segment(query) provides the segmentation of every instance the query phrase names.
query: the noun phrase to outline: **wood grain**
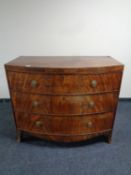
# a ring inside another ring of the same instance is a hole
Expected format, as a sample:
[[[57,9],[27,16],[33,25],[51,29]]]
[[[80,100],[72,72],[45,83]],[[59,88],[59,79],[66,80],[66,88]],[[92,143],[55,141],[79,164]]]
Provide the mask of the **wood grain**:
[[[53,75],[43,74],[35,73],[37,74],[30,73],[32,74],[27,73],[13,72],[9,72],[8,75],[10,86],[13,91],[17,91],[30,93],[43,94],[70,94],[74,95],[81,94],[87,94],[102,93],[107,92],[118,91],[120,87],[120,82],[122,75],[122,73],[112,73],[104,74],[84,75]],[[31,86],[32,81],[36,81],[36,86],[34,87]],[[97,82],[96,87],[93,87],[92,84],[93,80]]]
[[[12,92],[12,97],[14,105],[15,111],[25,112],[42,114],[55,115],[60,115],[69,114],[69,116],[72,114],[78,115],[81,114],[85,114],[100,113],[105,112],[114,111],[117,102],[118,94],[119,93],[109,93],[97,95],[73,96],[48,96],[44,95],[40,96],[41,95],[22,94],[17,92]],[[92,105],[92,102],[94,106],[90,106]]]
[[[9,62],[10,63],[5,64],[6,69],[9,70],[21,72],[43,72],[49,74],[87,74],[114,72],[119,71],[120,73],[123,69],[123,64],[122,64],[116,60],[109,56],[21,56],[17,58]]]
[[[67,57],[63,56],[53,57],[46,56],[42,57],[30,56],[21,56],[11,61],[5,65],[6,72],[12,104],[17,133],[17,140],[20,141],[23,131],[40,138],[60,142],[71,142],[87,140],[94,137],[104,135],[110,144],[111,139],[117,106],[119,95],[123,71],[124,65],[109,56],[102,57],[72,56]]]
[[[97,115],[91,115],[80,117],[82,116],[73,117],[72,115],[70,118],[66,116],[62,117],[56,116],[52,118],[52,116],[47,116],[35,114],[20,113],[16,112],[17,125],[18,129],[23,129],[26,131],[34,132],[49,135],[84,135],[101,132],[104,131],[113,129],[112,128],[112,121],[113,117],[112,113],[101,114]]]

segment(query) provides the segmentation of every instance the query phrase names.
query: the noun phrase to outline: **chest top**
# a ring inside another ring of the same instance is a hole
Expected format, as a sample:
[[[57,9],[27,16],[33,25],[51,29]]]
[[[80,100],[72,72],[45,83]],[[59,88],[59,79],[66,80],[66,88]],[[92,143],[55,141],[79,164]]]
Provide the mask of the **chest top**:
[[[53,72],[64,73],[78,73],[76,72],[83,73],[92,73],[95,71],[99,73],[103,72],[122,71],[124,65],[109,56],[21,56],[9,62],[5,65],[8,70],[14,70],[24,71],[28,70],[32,71],[35,70],[49,73]]]

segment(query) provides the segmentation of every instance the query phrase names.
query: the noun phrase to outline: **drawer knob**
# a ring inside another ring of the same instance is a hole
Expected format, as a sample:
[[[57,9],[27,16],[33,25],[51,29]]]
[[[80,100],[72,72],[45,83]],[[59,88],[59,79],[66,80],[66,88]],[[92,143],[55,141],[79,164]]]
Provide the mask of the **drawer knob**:
[[[32,104],[33,107],[37,107],[39,103],[37,102],[39,101],[33,101]]]
[[[89,128],[93,127],[92,126],[92,122],[90,121],[86,123],[86,127]]]
[[[35,124],[36,127],[41,127],[43,125],[42,121],[36,121]]]
[[[94,108],[95,107],[95,103],[92,101],[90,101],[88,105],[90,108]]]
[[[32,80],[31,83],[31,87],[35,88],[37,85],[37,81],[36,80]]]
[[[94,89],[97,85],[97,81],[96,80],[92,80],[91,83],[91,85]]]

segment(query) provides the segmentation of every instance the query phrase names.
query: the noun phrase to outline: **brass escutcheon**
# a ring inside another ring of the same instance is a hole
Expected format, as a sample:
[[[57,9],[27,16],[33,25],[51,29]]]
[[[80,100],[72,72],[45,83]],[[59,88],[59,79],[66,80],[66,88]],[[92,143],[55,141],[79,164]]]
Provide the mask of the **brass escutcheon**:
[[[93,101],[89,101],[88,105],[90,108],[94,108],[95,107],[95,103]]]
[[[91,85],[94,89],[97,85],[97,81],[96,80],[92,80],[91,83]]]
[[[37,85],[37,81],[36,80],[32,80],[31,83],[31,87],[35,88]]]
[[[37,107],[39,103],[37,102],[39,101],[33,101],[32,104],[33,107]]]
[[[40,121],[36,121],[35,123],[36,127],[41,127],[42,126],[42,122]]]
[[[86,123],[86,127],[89,128],[93,127],[92,126],[92,122],[90,121]]]

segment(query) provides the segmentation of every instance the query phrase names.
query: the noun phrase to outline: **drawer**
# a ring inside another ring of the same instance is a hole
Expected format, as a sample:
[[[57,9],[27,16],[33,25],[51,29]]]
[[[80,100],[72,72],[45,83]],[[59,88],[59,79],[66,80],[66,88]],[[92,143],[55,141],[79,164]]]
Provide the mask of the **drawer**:
[[[39,74],[33,74],[14,72],[8,72],[8,76],[10,87],[12,90],[17,91],[25,92],[36,93],[46,93],[51,92],[52,81],[51,76],[46,75],[42,74],[43,75]]]
[[[44,94],[48,93],[59,94],[90,94],[104,92],[108,92],[115,91],[119,90],[120,86],[121,78],[122,74],[120,73],[109,73],[105,74],[87,75],[51,75],[31,73],[8,72],[8,76],[9,80],[10,88],[16,91],[26,92]]]
[[[25,112],[43,114],[56,115],[60,115],[69,114],[67,115],[75,114],[73,115],[85,114],[98,113],[105,112],[114,111],[116,106],[118,97],[118,93],[111,93],[95,95],[72,96],[58,96],[38,95],[24,94],[16,92],[12,92],[12,96],[14,108],[17,111]]]
[[[81,94],[91,94],[103,92],[110,92],[119,90],[120,86],[121,78],[122,74],[120,73],[109,73],[105,74],[101,74],[85,75],[63,75],[65,76],[55,75],[53,77],[53,85],[52,92],[55,93],[64,93]]]
[[[45,134],[53,134],[51,135],[58,134],[71,134],[75,135],[80,134],[89,134],[102,132],[113,129],[112,128],[113,122],[113,115],[114,114],[110,113],[95,115],[91,115],[80,117],[82,116],[74,117],[60,117],[44,116],[35,114],[17,113],[16,112],[16,116],[17,128],[23,130],[33,132],[39,132]]]

